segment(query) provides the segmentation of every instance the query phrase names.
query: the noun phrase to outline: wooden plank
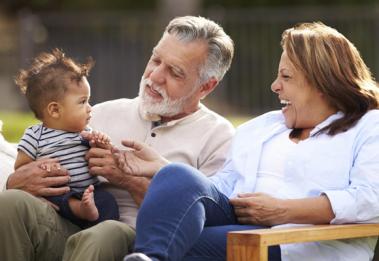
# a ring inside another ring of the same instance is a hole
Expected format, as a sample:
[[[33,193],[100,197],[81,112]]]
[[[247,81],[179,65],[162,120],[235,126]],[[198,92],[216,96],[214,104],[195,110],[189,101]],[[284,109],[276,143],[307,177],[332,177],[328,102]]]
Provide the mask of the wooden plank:
[[[247,234],[260,235],[262,241],[259,244],[268,246],[281,244],[301,242],[342,239],[375,236],[379,236],[379,224],[350,224],[346,225],[320,225],[300,227],[286,228],[268,229],[250,230],[234,232],[229,232],[232,234],[238,234],[242,235]]]
[[[227,256],[227,260],[232,261],[241,261],[245,260],[254,261],[266,261],[268,258],[268,250],[267,246],[259,244],[262,240],[260,235],[246,234],[236,234],[228,233]]]
[[[346,225],[321,225],[286,228],[248,230],[228,233],[227,256],[227,261],[243,261],[247,260],[256,261],[266,261],[268,258],[268,246],[283,244],[315,241],[330,240],[354,238],[374,236],[379,236],[379,224],[348,224]]]

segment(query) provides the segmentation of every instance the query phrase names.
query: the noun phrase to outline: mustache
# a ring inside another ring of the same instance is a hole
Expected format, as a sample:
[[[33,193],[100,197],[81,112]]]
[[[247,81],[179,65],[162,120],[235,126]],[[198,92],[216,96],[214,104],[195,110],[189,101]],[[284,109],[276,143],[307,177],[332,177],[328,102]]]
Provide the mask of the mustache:
[[[142,79],[142,80],[144,88],[148,87],[152,89],[152,90],[157,92],[164,97],[166,96],[166,93],[162,87],[153,83],[149,78],[146,78]]]

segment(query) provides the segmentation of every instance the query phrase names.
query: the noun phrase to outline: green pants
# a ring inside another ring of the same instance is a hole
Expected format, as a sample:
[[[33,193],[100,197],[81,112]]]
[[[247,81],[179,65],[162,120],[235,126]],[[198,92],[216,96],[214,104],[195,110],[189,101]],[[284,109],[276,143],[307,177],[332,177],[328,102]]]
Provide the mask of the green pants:
[[[0,193],[0,259],[8,261],[47,260],[61,260],[64,249],[64,243],[70,235],[79,231],[79,228],[63,218],[50,206],[39,199],[25,192],[18,190],[9,190]]]
[[[62,260],[62,255],[64,260],[120,260],[123,256],[127,254],[135,236],[134,230],[125,224],[115,221],[106,221],[88,229],[79,232],[79,228],[60,216],[53,208],[39,199],[25,192],[18,190],[10,190],[0,193],[0,260],[5,261],[25,261],[29,260],[38,261],[43,261]]]
[[[128,253],[130,253],[133,246],[135,235],[135,231],[124,223],[112,220],[108,220],[98,224],[97,225],[70,236],[66,244],[63,260],[66,261],[75,261],[92,260],[103,261],[120,261]]]

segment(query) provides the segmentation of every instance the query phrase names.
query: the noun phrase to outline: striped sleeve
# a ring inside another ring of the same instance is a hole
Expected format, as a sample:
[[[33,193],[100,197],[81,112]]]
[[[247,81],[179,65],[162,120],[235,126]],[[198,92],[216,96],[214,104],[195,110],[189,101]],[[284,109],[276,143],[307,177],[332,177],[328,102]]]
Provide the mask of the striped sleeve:
[[[20,150],[27,154],[28,156],[34,160],[36,160],[38,145],[38,140],[39,126],[33,126],[26,129],[23,136],[20,141],[18,145],[18,150]]]

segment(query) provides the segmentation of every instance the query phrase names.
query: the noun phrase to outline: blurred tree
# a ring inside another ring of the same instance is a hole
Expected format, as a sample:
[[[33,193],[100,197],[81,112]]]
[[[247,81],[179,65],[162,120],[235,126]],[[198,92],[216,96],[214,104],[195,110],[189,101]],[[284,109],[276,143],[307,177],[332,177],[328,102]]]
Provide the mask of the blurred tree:
[[[155,9],[160,3],[165,4],[165,0],[110,0],[106,1],[102,0],[0,0],[0,7],[11,13],[14,13],[21,9],[29,9],[33,11],[45,11],[52,10],[56,11],[69,10],[112,10]],[[284,0],[286,1],[280,0],[197,0],[205,7],[217,6],[230,7],[243,7],[266,6],[288,6],[295,5],[299,6],[314,5],[352,5],[377,4],[377,0]]]
[[[206,7],[214,6],[233,7],[243,7],[266,6],[289,6],[294,5],[298,6],[317,5],[356,5],[373,4],[377,4],[377,0],[283,0],[226,0],[203,0],[203,5]]]
[[[87,10],[91,11],[96,10],[114,10],[137,9],[148,9],[155,8],[157,0],[111,0],[106,1],[102,0],[0,0],[0,8],[2,8],[7,12],[14,13],[21,9],[29,9],[33,11],[47,11],[52,10],[56,11],[71,10]]]

